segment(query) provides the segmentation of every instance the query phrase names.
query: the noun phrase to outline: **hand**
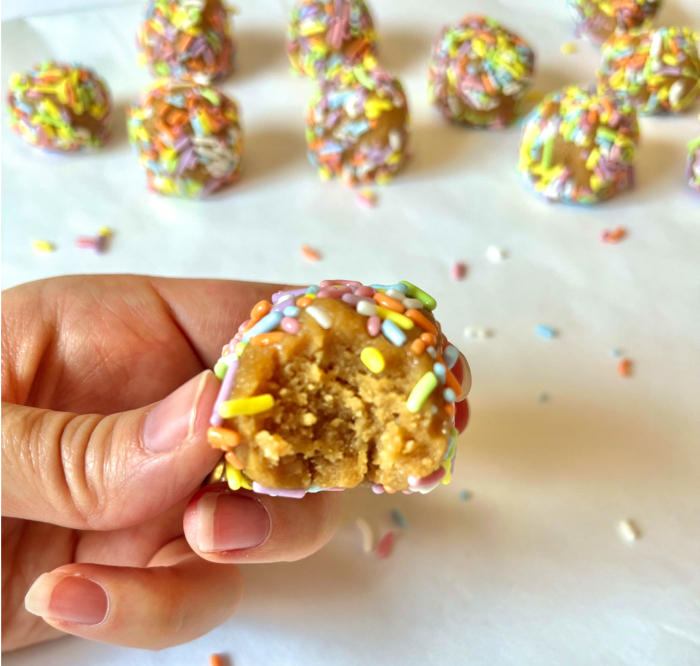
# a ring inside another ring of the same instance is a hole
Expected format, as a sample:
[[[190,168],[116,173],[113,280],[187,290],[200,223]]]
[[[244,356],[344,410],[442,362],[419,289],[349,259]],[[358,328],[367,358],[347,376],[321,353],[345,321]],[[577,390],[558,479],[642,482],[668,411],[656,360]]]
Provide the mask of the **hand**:
[[[291,561],[312,554],[330,539],[339,521],[339,493],[316,493],[299,500],[257,496],[244,491],[232,493],[222,484],[197,490],[221,455],[206,442],[206,432],[219,384],[210,371],[222,349],[256,302],[270,296],[273,286],[218,280],[179,280],[131,276],[70,276],[21,285],[2,294],[2,385],[2,648],[12,649],[67,633],[125,646],[158,649],[189,641],[228,619],[241,596],[241,577],[233,563]]]

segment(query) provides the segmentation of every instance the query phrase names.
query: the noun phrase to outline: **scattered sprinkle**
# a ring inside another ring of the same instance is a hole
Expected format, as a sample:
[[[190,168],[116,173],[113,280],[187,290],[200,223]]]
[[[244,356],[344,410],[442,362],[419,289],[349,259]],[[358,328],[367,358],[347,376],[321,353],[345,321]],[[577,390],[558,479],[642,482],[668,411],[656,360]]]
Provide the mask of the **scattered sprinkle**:
[[[392,520],[397,527],[404,529],[408,527],[408,521],[402,512],[397,508],[392,508],[391,512],[391,516]]]
[[[482,339],[489,338],[493,337],[494,334],[493,330],[484,327],[478,326],[469,326],[464,330],[464,335],[468,338]]]
[[[56,250],[56,246],[51,242],[46,240],[40,239],[34,239],[31,244],[34,251],[38,253],[51,253]]]
[[[357,203],[361,206],[365,208],[370,209],[376,207],[378,198],[375,192],[367,188],[363,188],[357,193],[355,198]]]
[[[305,244],[300,247],[303,257],[309,261],[313,262],[317,262],[321,260],[322,256],[320,252],[312,248],[307,244]]]
[[[561,53],[566,55],[575,54],[578,50],[578,46],[573,42],[567,42],[562,44],[560,48]]]
[[[469,500],[472,496],[472,495],[469,490],[463,489],[465,490],[460,491],[459,497],[461,501],[465,501]]]
[[[641,533],[637,525],[629,519],[619,521],[618,528],[620,535],[626,542],[631,543],[641,538]]]
[[[624,358],[620,360],[617,366],[617,370],[618,374],[622,377],[627,377],[631,376],[632,372],[632,360]]]
[[[612,230],[603,230],[600,235],[600,240],[604,243],[612,244],[617,243],[624,239],[627,235],[627,231],[623,226],[619,226]]]
[[[362,537],[362,545],[364,553],[369,553],[372,551],[374,544],[374,537],[372,529],[368,522],[362,518],[356,518],[356,525],[360,532]]]
[[[377,549],[377,557],[380,559],[384,559],[388,557],[391,553],[393,548],[395,537],[395,533],[390,531],[382,538],[378,544]]]
[[[538,395],[538,402],[543,403],[548,402],[549,400],[549,395],[543,392]]]
[[[216,654],[212,654],[210,657],[210,666],[223,666],[223,662],[220,656]]]
[[[461,281],[466,277],[467,267],[465,263],[457,261],[453,265],[450,273],[452,280],[457,281]]]
[[[558,334],[556,330],[550,327],[540,324],[535,327],[535,333],[540,337],[548,339],[554,339]]]
[[[501,262],[508,258],[508,252],[505,250],[496,246],[491,246],[487,248],[486,255],[489,260],[495,263]]]
[[[618,358],[622,356],[622,350],[615,348],[617,349],[612,349],[610,353],[612,357]]]

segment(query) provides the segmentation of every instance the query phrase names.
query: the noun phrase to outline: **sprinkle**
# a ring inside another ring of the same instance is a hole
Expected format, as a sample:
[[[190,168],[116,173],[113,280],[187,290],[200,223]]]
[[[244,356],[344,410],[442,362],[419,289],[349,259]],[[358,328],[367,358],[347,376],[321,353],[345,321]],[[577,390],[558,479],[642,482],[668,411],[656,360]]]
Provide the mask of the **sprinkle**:
[[[312,248],[307,244],[305,244],[300,247],[303,257],[309,261],[314,262],[318,262],[322,258],[320,252]]]
[[[360,314],[364,316],[371,317],[377,314],[377,308],[376,304],[372,303],[367,300],[360,300],[356,306],[356,311]]]
[[[377,314],[383,319],[391,321],[403,330],[412,330],[414,327],[414,322],[407,316],[379,306],[377,308]]]
[[[322,328],[327,330],[331,327],[332,321],[328,314],[323,310],[315,306],[310,306],[306,308],[306,313],[310,315],[318,324]]]
[[[464,489],[465,490],[461,490],[459,496],[460,500],[465,501],[469,500],[470,499],[472,495],[471,494],[468,490]]]
[[[379,350],[373,347],[365,347],[361,353],[361,360],[366,367],[373,373],[377,374],[383,371],[385,367],[385,362],[384,358]]]
[[[283,318],[283,314],[280,312],[270,312],[270,313],[261,318],[256,324],[243,334],[242,341],[245,343],[249,342],[252,337],[264,333],[271,332],[279,326]]]
[[[641,533],[636,523],[629,519],[621,520],[618,524],[618,530],[622,539],[629,543],[631,543],[637,540],[641,537]]]
[[[553,328],[540,324],[535,327],[535,332],[537,336],[547,339],[553,339],[559,335]]]
[[[367,323],[367,330],[368,334],[372,337],[378,336],[382,326],[382,321],[378,315],[373,315],[368,318]]]
[[[298,317],[301,311],[300,307],[292,306],[286,306],[283,311],[283,315],[286,317],[290,317],[294,318]]]
[[[628,359],[621,359],[617,366],[617,370],[618,374],[622,377],[627,377],[631,376],[632,372],[632,361]]]
[[[492,330],[481,326],[469,326],[465,329],[464,333],[467,338],[471,338],[482,339],[489,338],[493,337],[494,333]]]
[[[414,355],[419,356],[425,351],[426,345],[424,341],[418,338],[411,343],[410,348],[411,351]]]
[[[405,316],[412,322],[419,326],[424,331],[434,336],[437,335],[437,330],[434,324],[427,319],[419,310],[410,309],[405,312]]]
[[[360,532],[362,537],[362,547],[364,553],[369,553],[372,551],[374,543],[374,537],[372,529],[368,522],[362,518],[356,518],[356,525]]]
[[[486,256],[491,262],[498,263],[503,261],[508,258],[508,253],[507,251],[496,246],[487,247]]]
[[[395,537],[394,532],[389,532],[379,541],[377,548],[377,557],[380,559],[384,559],[388,557],[391,553],[393,548]]]
[[[539,394],[537,399],[539,403],[544,403],[549,401],[549,394],[543,392]]]
[[[433,371],[437,378],[440,385],[445,384],[447,375],[447,370],[445,365],[438,362],[433,365]]]
[[[467,267],[465,263],[457,261],[453,265],[450,272],[451,279],[455,281],[460,281],[464,279],[466,275]]]
[[[51,242],[46,240],[40,239],[34,239],[31,244],[34,251],[38,253],[51,253],[56,250],[56,246]]]
[[[448,345],[444,350],[442,355],[446,365],[448,369],[452,369],[456,363],[459,357],[459,352],[456,347],[452,345]]]
[[[220,656],[216,654],[212,654],[210,657],[210,666],[223,666],[223,662]]]
[[[231,450],[240,444],[240,436],[237,432],[227,428],[219,427],[209,427],[207,431],[207,439],[210,445],[215,448],[227,451]]]
[[[612,349],[610,353],[612,357],[617,358],[621,357],[623,353],[622,350],[615,348],[617,349]]]
[[[408,398],[406,405],[409,412],[413,413],[417,413],[438,384],[438,380],[435,374],[429,371],[423,375],[413,388]]]
[[[376,193],[371,190],[365,188],[360,190],[357,194],[355,198],[358,204],[363,207],[369,209],[376,207],[377,203],[377,197]]]
[[[391,508],[391,516],[392,520],[397,527],[401,529],[404,529],[408,527],[408,521],[402,512],[397,508]]]
[[[290,317],[284,317],[281,322],[280,327],[286,332],[293,335],[297,334],[300,328],[299,322],[296,318]]]
[[[219,408],[219,413],[222,418],[227,419],[239,416],[247,416],[269,411],[275,404],[274,397],[270,394],[262,394],[262,395],[246,398],[229,400],[222,403]]]
[[[600,235],[600,238],[603,243],[613,244],[614,243],[618,243],[626,237],[627,233],[626,228],[619,226],[612,230],[603,230]]]
[[[394,322],[389,319],[385,319],[381,325],[381,330],[388,340],[395,346],[400,347],[405,343],[407,339],[404,333]]]
[[[434,298],[414,285],[406,281],[402,281],[402,284],[408,288],[407,294],[409,297],[418,299],[426,309],[433,311],[437,304]]]
[[[568,55],[576,53],[578,49],[577,45],[573,42],[567,42],[561,45],[560,50],[562,54]]]
[[[448,387],[443,390],[443,397],[444,401],[451,404],[456,401],[456,394],[454,390]]]

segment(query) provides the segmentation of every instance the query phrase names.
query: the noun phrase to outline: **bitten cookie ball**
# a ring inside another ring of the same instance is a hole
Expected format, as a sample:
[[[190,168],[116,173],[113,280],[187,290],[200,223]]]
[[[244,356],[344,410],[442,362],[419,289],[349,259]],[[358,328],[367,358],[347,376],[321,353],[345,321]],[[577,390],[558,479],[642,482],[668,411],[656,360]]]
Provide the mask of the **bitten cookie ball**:
[[[575,29],[577,36],[582,36],[597,44],[601,44],[615,32],[625,32],[645,26],[655,17],[662,4],[662,0],[566,0],[575,24]]]
[[[235,47],[229,23],[228,12],[221,0],[149,0],[137,36],[137,44],[141,52],[142,64],[148,64],[155,76],[179,78],[192,77],[203,84],[224,78],[232,71]]]
[[[462,378],[466,373],[455,347],[449,345],[433,315],[436,301],[411,283],[364,286],[356,281],[326,280],[315,286],[280,292],[257,304],[231,341],[225,347],[214,371],[222,381],[208,433],[210,444],[225,451],[225,476],[231,488],[245,487],[259,493],[299,497],[310,491],[349,489],[362,483],[371,484],[374,492],[426,492],[451,479],[458,431],[465,427],[468,412]],[[218,468],[219,481],[224,466]]]
[[[409,115],[407,101],[401,83],[378,66],[372,56],[366,56],[362,66],[358,65],[353,68],[340,67],[330,71],[326,79],[318,81],[308,109],[306,137],[310,161],[318,168],[320,177],[326,180],[336,175],[349,185],[387,182],[397,173],[407,160],[408,126]]]
[[[476,127],[496,129],[506,127],[518,118],[521,113],[524,97],[532,82],[535,58],[533,51],[523,39],[503,27],[493,19],[479,16],[467,16],[457,25],[445,27],[433,48],[428,69],[428,98],[448,120]]]
[[[700,91],[700,57],[698,46],[700,35],[687,28],[670,27],[653,30],[634,31],[613,36],[603,45],[601,66],[598,72],[599,91],[604,94],[613,94],[636,108],[640,114],[680,113],[688,109]]]
[[[689,143],[688,150],[688,154],[687,175],[689,186],[700,194],[700,137],[699,137]]]
[[[204,197],[230,185],[238,179],[243,151],[243,143],[237,104],[215,88],[200,85],[192,81],[162,80],[146,91],[137,105],[131,107],[127,113],[128,136],[138,153],[140,163],[145,169],[149,188],[163,194],[199,198]]]
[[[60,64],[52,61],[45,61],[30,72],[13,74],[10,78],[7,101],[10,114],[10,127],[27,142],[43,149],[59,151],[73,151],[86,147],[98,147],[103,145],[109,136],[112,103],[106,83],[93,71],[77,65]]]
[[[639,134],[637,116],[633,107],[616,99],[597,95],[594,90],[572,86],[547,96],[533,111],[525,122],[520,148],[519,168],[525,180],[535,191],[551,201],[568,203],[591,204],[608,199],[633,186],[633,165]]]
[[[351,64],[362,60],[366,54],[376,54],[376,38],[372,16],[364,0],[298,0],[292,11],[287,33],[286,49],[293,69],[299,74],[315,78],[324,76],[327,70],[342,64]]]

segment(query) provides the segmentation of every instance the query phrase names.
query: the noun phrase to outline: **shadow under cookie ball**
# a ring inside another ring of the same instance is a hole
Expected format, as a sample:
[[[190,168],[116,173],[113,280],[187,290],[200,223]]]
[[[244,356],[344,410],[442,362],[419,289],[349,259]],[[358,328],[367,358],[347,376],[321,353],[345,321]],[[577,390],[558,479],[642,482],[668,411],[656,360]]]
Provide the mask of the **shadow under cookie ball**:
[[[639,30],[613,36],[603,45],[601,63],[598,73],[598,86],[601,94],[613,95],[632,105],[643,115],[670,113],[681,113],[691,106],[700,92],[700,55],[699,51],[700,35],[689,28],[665,27],[653,30]]]
[[[109,137],[112,103],[107,85],[95,72],[77,65],[61,64],[51,61],[45,61],[29,72],[12,74],[7,98],[11,129],[32,145],[51,151],[73,151],[88,147],[101,147]]]
[[[525,121],[520,148],[519,169],[527,183],[539,194],[551,201],[582,204],[590,204],[609,199],[633,185],[633,165],[639,133],[636,111],[629,105],[611,98],[597,95],[595,90],[572,86],[546,96]]]
[[[567,0],[567,4],[575,23],[575,29],[577,36],[582,36],[597,44],[601,44],[617,31],[624,32],[643,27],[651,22],[658,12],[662,4],[662,0]]]
[[[372,16],[364,0],[297,0],[292,12],[288,26],[286,48],[292,67],[298,74],[314,78],[323,77],[327,71],[341,64],[349,64],[361,61],[368,54],[376,54],[377,43]]]
[[[137,34],[137,44],[141,52],[141,63],[147,64],[156,76],[179,78],[192,77],[203,83],[211,82],[225,78],[232,71],[235,47],[229,22],[228,10],[221,0],[149,0],[145,10],[144,17]]]
[[[329,71],[326,78],[318,81],[307,111],[307,127],[306,134],[309,160],[317,167],[322,180],[338,176],[348,185],[386,183],[402,168],[408,157],[408,105],[401,83],[378,66],[373,56],[366,56],[362,64],[352,68],[338,67]]]
[[[524,97],[532,83],[535,57],[531,48],[523,39],[503,27],[493,19],[479,16],[467,16],[458,24],[445,27],[433,48],[428,67],[428,98],[448,120],[473,127],[496,129],[507,127],[521,115]]]
[[[202,198],[233,184],[239,177],[243,152],[243,140],[236,103],[216,89],[187,80],[162,80],[146,91],[137,105],[131,107],[127,113],[127,126],[130,140],[137,150],[139,161],[145,170],[149,188],[162,194],[196,198]]]

